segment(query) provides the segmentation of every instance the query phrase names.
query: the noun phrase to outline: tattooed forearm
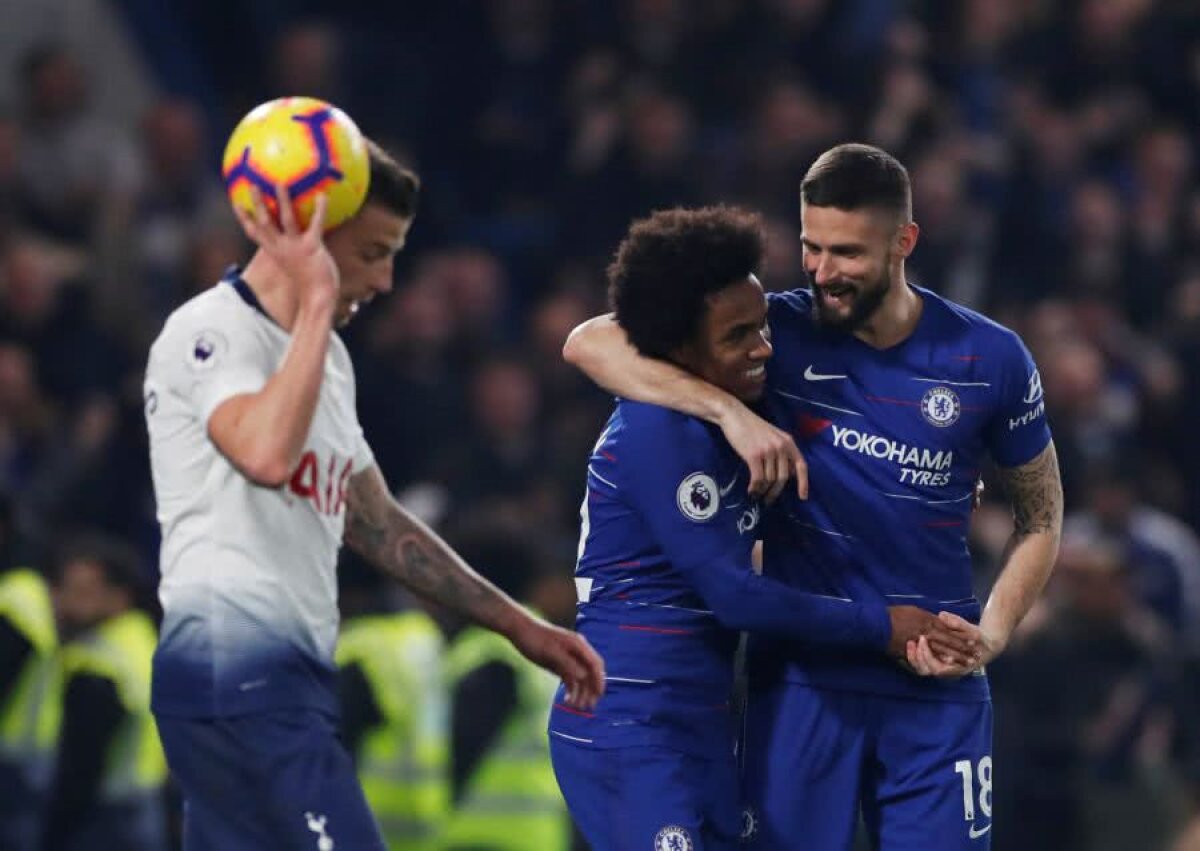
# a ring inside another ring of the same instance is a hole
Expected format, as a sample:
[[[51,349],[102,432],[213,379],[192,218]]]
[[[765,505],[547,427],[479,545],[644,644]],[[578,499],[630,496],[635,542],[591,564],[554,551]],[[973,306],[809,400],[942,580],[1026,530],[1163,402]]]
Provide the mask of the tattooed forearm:
[[[1002,567],[982,616],[981,627],[988,636],[992,656],[1001,651],[1016,627],[1030,610],[1045,585],[1056,561],[1063,516],[1063,498],[1055,449],[1052,443],[1029,463],[1015,468],[1001,468],[1000,475],[1013,506],[1015,525],[1004,554]]]
[[[1060,534],[1063,514],[1063,495],[1055,447],[1051,442],[1044,451],[1026,464],[1013,468],[1001,468],[999,472],[1002,483],[1013,507],[1016,536],[1023,537],[1038,533]]]
[[[502,631],[519,610],[511,600],[468,566],[431,530],[397,504],[391,497],[377,468],[372,468],[352,477],[348,488],[345,542],[363,557],[421,596],[484,625]]]

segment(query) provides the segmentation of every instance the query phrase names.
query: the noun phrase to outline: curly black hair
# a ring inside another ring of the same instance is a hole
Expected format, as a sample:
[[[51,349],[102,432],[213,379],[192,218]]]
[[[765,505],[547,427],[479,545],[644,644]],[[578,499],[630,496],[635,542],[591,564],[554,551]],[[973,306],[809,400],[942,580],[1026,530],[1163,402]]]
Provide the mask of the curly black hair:
[[[707,309],[707,297],[759,271],[765,250],[765,235],[759,215],[728,205],[694,209],[677,208],[659,211],[632,224],[608,269],[609,299],[617,320],[637,350],[645,356],[664,359],[695,338]]]

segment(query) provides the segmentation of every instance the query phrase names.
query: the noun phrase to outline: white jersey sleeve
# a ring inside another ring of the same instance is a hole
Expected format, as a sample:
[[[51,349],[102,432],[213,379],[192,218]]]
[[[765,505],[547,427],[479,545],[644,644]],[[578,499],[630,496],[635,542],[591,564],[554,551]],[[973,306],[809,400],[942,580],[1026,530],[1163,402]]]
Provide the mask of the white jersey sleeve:
[[[194,304],[196,309],[175,314],[151,350],[147,375],[160,391],[172,394],[205,424],[219,405],[233,396],[257,392],[263,388],[275,369],[271,352],[263,348],[246,312],[226,299],[212,299]]]

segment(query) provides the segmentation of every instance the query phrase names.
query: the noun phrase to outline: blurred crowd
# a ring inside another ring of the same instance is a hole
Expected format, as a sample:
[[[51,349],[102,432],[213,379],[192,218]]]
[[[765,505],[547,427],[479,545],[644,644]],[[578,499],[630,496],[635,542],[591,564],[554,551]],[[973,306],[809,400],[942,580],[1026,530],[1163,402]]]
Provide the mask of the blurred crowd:
[[[803,285],[798,229],[798,180],[817,154],[836,142],[861,139],[886,147],[910,167],[921,240],[910,263],[912,279],[1018,329],[1038,360],[1065,483],[1068,513],[1062,556],[1050,588],[992,674],[997,709],[995,849],[1200,849],[1200,771],[1200,91],[1200,12],[1191,0],[454,0],[426,3],[205,0],[46,1],[26,37],[4,36],[7,102],[0,102],[0,491],[13,501],[13,538],[1,567],[52,564],[57,546],[75,533],[105,532],[135,550],[147,586],[156,578],[157,536],[141,408],[141,375],[148,344],[171,309],[249,254],[225,201],[217,167],[224,136],[250,105],[285,93],[327,97],[423,176],[421,207],[391,293],[345,331],[358,373],[360,417],[383,471],[407,505],[437,526],[518,538],[539,571],[565,578],[573,568],[586,457],[611,402],[561,361],[560,348],[573,325],[604,309],[604,266],[630,220],[662,207],[729,201],[762,211],[770,234],[768,288]],[[990,489],[972,527],[981,594],[993,578],[1012,519],[997,488]],[[65,19],[84,7],[125,36],[106,51],[91,49],[79,27],[35,27],[56,8]],[[140,69],[144,89],[113,109],[108,66]]]

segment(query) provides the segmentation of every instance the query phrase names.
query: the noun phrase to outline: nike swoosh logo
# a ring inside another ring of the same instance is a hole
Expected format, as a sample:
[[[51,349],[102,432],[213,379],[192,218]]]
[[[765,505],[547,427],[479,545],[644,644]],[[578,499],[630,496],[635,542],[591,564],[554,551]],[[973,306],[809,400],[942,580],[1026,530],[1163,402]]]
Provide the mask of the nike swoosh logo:
[[[732,490],[740,477],[740,474],[736,474],[725,487],[719,489],[719,494],[721,498],[726,497]]]
[[[804,371],[803,376],[807,381],[821,381],[847,378],[847,375],[841,374],[822,374],[814,372],[812,365],[808,365]]]
[[[992,825],[990,823],[982,828],[977,829],[973,824],[969,830],[969,839],[975,839],[984,835],[990,830]]]

